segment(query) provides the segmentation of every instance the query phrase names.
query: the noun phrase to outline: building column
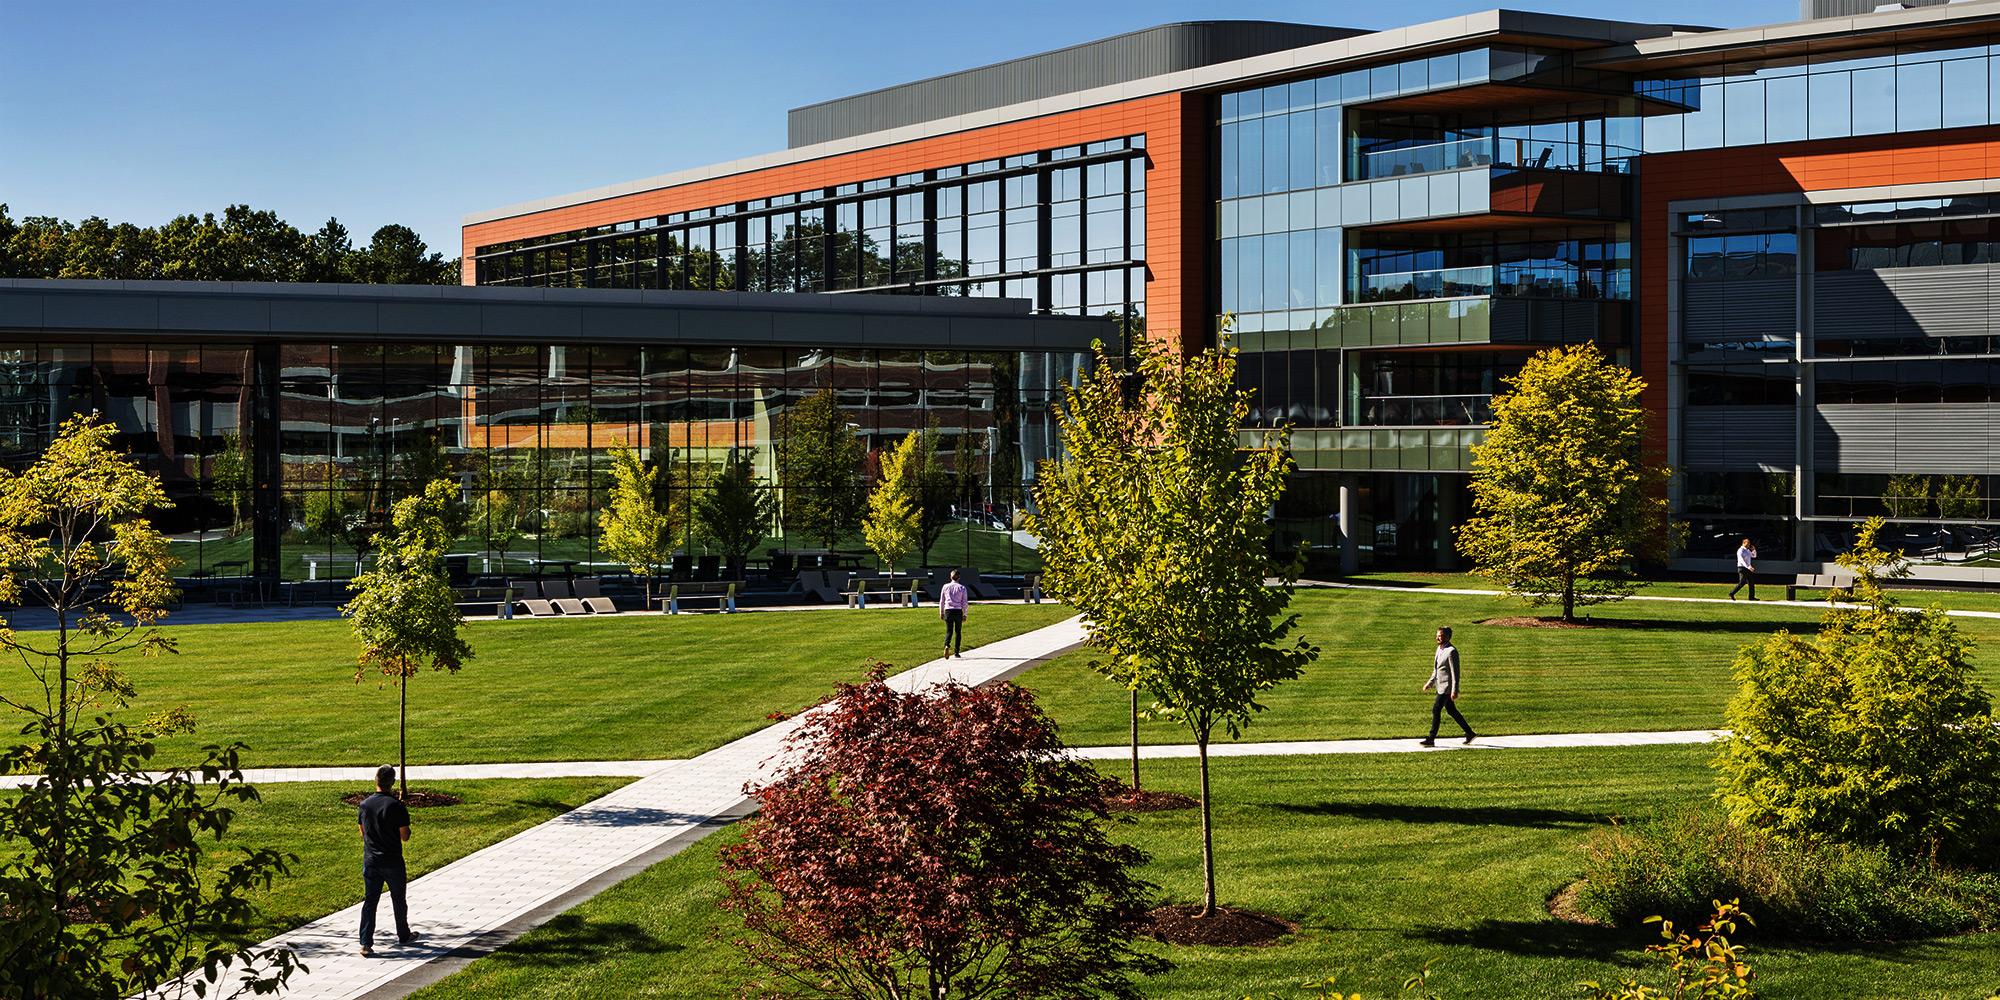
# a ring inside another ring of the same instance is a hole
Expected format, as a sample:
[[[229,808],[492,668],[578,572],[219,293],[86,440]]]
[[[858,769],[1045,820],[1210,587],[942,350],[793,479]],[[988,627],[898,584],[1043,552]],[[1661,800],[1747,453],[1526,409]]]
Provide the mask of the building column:
[[[259,343],[254,348],[251,396],[251,434],[248,443],[251,478],[251,513],[253,537],[251,574],[274,590],[281,579],[281,539],[285,527],[282,508],[282,468],[279,399],[280,395],[278,345],[274,343]]]
[[[1338,565],[1340,574],[1344,576],[1358,572],[1358,546],[1355,534],[1358,518],[1357,504],[1359,491],[1355,476],[1343,474],[1338,477],[1338,500],[1339,558]]]
[[[1435,475],[1437,496],[1435,568],[1441,571],[1451,570],[1457,565],[1453,530],[1459,514],[1458,487],[1456,477],[1440,473]]]

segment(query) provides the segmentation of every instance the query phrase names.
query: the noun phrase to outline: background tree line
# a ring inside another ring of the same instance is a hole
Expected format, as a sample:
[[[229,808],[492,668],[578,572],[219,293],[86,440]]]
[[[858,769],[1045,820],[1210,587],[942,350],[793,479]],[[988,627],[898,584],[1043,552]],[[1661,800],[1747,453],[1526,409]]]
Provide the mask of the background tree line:
[[[371,283],[388,284],[458,284],[461,261],[430,250],[421,236],[406,226],[391,224],[377,229],[365,245],[356,246],[352,234],[336,219],[330,218],[315,232],[307,234],[270,212],[232,204],[221,214],[182,214],[156,227],[111,222],[95,215],[77,223],[44,215],[13,220],[6,204],[0,202],[0,277]]]

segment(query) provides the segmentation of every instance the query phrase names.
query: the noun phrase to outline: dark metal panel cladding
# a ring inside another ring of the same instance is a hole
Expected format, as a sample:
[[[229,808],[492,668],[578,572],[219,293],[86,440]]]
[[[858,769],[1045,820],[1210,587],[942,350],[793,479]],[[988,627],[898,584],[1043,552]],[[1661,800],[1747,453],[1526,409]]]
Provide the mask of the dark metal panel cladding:
[[[2000,275],[2000,265],[1954,265],[1818,273],[1814,283],[1814,333],[1818,338],[1983,336],[1989,334],[1989,300],[1992,287]]]
[[[1704,470],[1791,469],[1794,464],[1794,442],[1796,431],[1793,407],[1765,405],[1727,405],[1723,406],[1689,406],[1684,411],[1684,429],[1681,464],[1688,469]]]
[[[1903,0],[1893,5],[1882,0],[1801,0],[1801,18],[1807,20],[1820,18],[1845,17],[1870,13],[1887,6],[1915,7],[1943,5],[1951,0]]]
[[[1988,403],[1902,403],[1819,405],[1815,427],[1815,458],[1819,471],[1853,473],[2000,474],[1991,444],[1995,425],[2000,422],[2000,406]]]
[[[796,108],[788,113],[788,145],[793,148],[926,122],[1364,34],[1357,29],[1266,21],[1205,21],[1168,24],[995,64]]]
[[[1692,344],[1720,343],[1762,339],[1768,336],[1788,340],[1794,335],[1796,324],[1795,306],[1796,286],[1793,277],[1767,277],[1683,283],[1682,322],[1685,342]]]

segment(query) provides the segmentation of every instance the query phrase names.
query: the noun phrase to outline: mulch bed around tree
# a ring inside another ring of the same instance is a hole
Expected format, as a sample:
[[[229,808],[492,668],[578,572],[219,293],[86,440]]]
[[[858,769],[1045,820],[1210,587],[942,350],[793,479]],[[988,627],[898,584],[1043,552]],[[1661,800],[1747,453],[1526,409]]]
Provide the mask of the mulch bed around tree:
[[[1599,626],[1587,621],[1575,622],[1565,622],[1558,618],[1530,616],[1506,616],[1480,620],[1476,624],[1509,627],[1580,629],[1595,628]]]
[[[1135,932],[1169,944],[1260,947],[1272,945],[1298,930],[1297,924],[1270,915],[1218,906],[1214,914],[1206,918],[1199,917],[1199,904],[1170,904],[1152,909],[1135,924]]]
[[[64,919],[73,924],[97,924],[106,923],[109,915],[104,908],[110,904],[79,899],[73,899],[64,909]],[[0,906],[0,920],[15,920],[20,910],[12,905]],[[127,919],[139,919],[152,913],[151,907],[140,907],[136,912],[131,914]]]
[[[423,808],[462,805],[462,798],[451,794],[421,789],[410,791],[404,801],[407,808]],[[373,792],[361,792],[343,796],[341,801],[351,806],[357,806]]]
[[[1107,810],[1114,813],[1146,813],[1196,808],[1199,804],[1199,799],[1180,793],[1156,791],[1143,789],[1135,796],[1129,785],[1115,779],[1107,779],[1101,784]]]
[[[1567,923],[1591,926],[1604,926],[1604,922],[1592,917],[1583,911],[1579,904],[1580,893],[1585,883],[1580,879],[1568,884],[1551,896],[1546,903],[1548,912],[1557,919]]]

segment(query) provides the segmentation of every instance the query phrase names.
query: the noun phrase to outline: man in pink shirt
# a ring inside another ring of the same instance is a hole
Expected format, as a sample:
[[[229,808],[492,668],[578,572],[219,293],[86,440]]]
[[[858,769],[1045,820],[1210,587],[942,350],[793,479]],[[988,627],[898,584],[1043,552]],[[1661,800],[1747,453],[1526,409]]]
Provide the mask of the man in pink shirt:
[[[945,658],[962,655],[959,651],[962,645],[962,628],[969,602],[969,591],[960,581],[960,572],[955,569],[950,572],[950,579],[942,589],[939,602],[940,616],[945,624]]]

